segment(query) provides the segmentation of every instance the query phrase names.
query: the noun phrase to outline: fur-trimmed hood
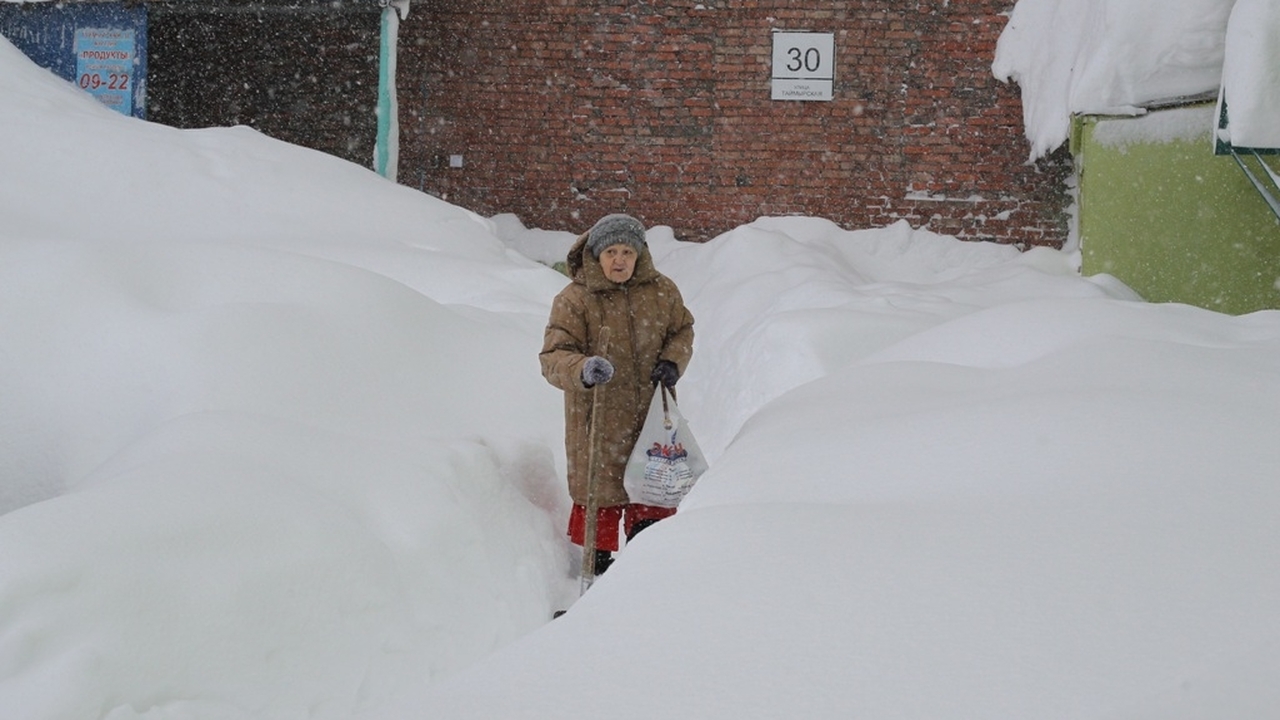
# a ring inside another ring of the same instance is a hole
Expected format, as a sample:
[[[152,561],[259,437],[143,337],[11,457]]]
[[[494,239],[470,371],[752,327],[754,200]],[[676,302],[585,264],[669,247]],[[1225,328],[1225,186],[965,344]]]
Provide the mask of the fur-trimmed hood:
[[[653,262],[651,253],[647,245],[638,254],[634,273],[628,281],[621,284],[615,283],[606,277],[598,261],[592,257],[586,247],[589,233],[585,233],[579,236],[568,252],[566,262],[568,273],[574,282],[584,284],[589,291],[596,292],[623,286],[635,286],[655,281],[660,275]]]

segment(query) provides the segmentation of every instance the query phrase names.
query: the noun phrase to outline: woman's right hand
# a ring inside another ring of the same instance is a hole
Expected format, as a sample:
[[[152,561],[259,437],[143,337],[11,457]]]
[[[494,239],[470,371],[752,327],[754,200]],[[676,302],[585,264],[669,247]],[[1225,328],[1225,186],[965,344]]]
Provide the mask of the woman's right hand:
[[[612,378],[614,373],[614,366],[606,358],[598,356],[590,356],[584,364],[582,371],[582,378],[584,385],[588,388],[609,382]]]

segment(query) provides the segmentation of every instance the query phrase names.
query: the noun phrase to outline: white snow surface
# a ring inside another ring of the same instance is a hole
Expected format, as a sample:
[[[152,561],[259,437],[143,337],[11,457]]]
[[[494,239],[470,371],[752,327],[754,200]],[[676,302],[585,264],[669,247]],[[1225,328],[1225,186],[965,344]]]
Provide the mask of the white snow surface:
[[[1173,108],[1133,118],[1102,118],[1096,124],[1092,139],[1104,146],[1122,149],[1134,144],[1143,144],[1202,141],[1206,135],[1207,129],[1213,127],[1217,116],[1213,105],[1197,105],[1188,107]]]
[[[1228,140],[1237,147],[1258,148],[1280,148],[1280,4],[1273,0],[1237,0],[1229,19],[1224,66],[1223,98],[1227,101],[1229,120]]]
[[[1280,125],[1275,119],[1280,113],[1280,12],[1274,0],[1018,0],[998,42],[992,70],[998,79],[1015,81],[1021,89],[1026,137],[1031,141],[1031,159],[1050,153],[1068,139],[1072,114],[1138,115],[1147,104],[1215,93],[1225,86],[1231,108],[1233,130],[1256,147],[1280,147]],[[1215,125],[1207,125],[1201,131],[1208,134]]]
[[[1074,254],[962,242],[903,225],[847,232],[820,218],[763,218],[700,246],[677,243],[665,226],[648,233],[658,267],[676,279],[697,319],[696,357],[679,387],[684,410],[712,464],[677,516],[643,532],[580,600],[565,525],[561,396],[538,376],[537,356],[549,303],[566,279],[527,257],[558,257],[573,235],[525,230],[515,217],[488,219],[385,181],[370,171],[239,128],[181,131],[119,116],[0,44],[0,469],[0,709],[22,720],[271,720],[359,718],[1069,718],[1260,718],[1280,707],[1280,443],[1280,311],[1231,317],[1189,307],[1145,303],[1111,277],[1080,278]]]

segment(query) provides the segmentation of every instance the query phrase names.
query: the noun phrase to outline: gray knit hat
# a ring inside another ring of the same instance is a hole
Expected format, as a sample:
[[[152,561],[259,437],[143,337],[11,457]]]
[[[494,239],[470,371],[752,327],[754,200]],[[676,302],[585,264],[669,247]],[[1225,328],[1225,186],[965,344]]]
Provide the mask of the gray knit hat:
[[[644,225],[637,219],[625,214],[610,214],[600,219],[589,232],[586,247],[597,260],[601,253],[610,246],[621,244],[628,245],[640,253],[646,245]]]

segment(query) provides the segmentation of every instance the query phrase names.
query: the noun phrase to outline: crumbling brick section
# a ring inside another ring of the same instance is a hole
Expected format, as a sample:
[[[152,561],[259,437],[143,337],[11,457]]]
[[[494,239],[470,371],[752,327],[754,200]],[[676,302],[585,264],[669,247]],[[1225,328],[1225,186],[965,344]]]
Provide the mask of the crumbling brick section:
[[[900,220],[965,239],[1058,247],[1067,237],[1069,156],[1063,153],[1029,164],[1017,87],[1000,83],[990,73],[996,43],[1014,0],[810,2],[781,1],[621,2],[419,0],[401,26],[399,77],[401,124],[400,181],[484,214],[515,213],[529,226],[578,232],[608,212],[630,212],[650,224],[670,225],[681,239],[704,240],[765,215],[823,216],[851,229],[880,227]],[[835,81],[832,101],[771,101],[772,33],[776,31],[833,33],[835,40]]]

